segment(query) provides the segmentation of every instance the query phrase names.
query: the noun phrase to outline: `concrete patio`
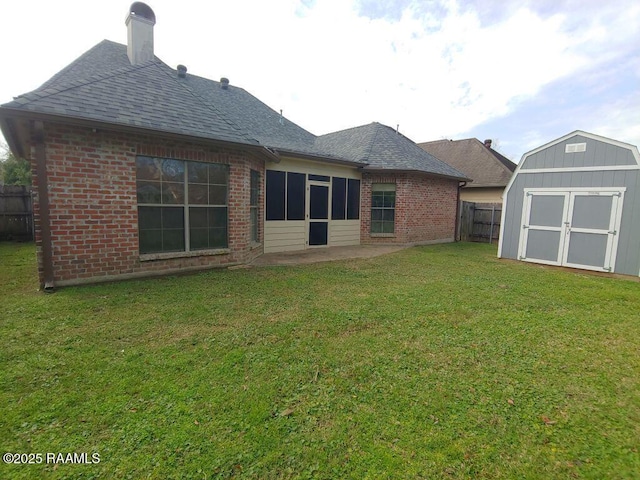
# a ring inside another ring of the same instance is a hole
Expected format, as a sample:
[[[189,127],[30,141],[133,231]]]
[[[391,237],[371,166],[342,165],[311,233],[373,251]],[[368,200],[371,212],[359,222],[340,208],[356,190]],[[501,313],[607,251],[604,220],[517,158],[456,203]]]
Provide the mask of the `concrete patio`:
[[[253,261],[250,266],[285,265],[305,264],[359,258],[370,258],[402,250],[409,247],[405,246],[395,246],[387,245],[383,246],[375,245],[360,245],[356,246],[333,247],[323,248],[311,248],[306,250],[289,252],[273,253],[264,254]]]

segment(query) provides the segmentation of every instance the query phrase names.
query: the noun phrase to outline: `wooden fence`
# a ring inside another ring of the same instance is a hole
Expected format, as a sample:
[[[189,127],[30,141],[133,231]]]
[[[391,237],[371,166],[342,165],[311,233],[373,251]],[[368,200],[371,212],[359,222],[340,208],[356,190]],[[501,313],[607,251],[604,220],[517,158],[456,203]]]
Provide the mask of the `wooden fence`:
[[[22,186],[0,185],[0,240],[8,240],[29,241],[33,240],[33,217],[31,191],[30,187]]]
[[[502,203],[483,203],[461,202],[460,219],[460,240],[478,242],[497,243],[499,238],[500,226],[502,211]]]

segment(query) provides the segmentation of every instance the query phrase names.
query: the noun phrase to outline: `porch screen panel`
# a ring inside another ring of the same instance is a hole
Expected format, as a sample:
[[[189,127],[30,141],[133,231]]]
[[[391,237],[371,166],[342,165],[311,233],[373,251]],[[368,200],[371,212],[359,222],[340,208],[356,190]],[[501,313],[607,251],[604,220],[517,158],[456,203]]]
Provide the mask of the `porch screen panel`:
[[[360,203],[360,180],[356,179],[349,179],[348,182],[347,207],[347,219],[351,220],[355,220],[359,219]]]
[[[305,201],[306,179],[306,174],[289,172],[287,175],[287,220],[305,220]]]
[[[285,220],[285,196],[286,176],[285,172],[268,170],[266,172],[266,197],[265,201],[266,207],[266,220]]]

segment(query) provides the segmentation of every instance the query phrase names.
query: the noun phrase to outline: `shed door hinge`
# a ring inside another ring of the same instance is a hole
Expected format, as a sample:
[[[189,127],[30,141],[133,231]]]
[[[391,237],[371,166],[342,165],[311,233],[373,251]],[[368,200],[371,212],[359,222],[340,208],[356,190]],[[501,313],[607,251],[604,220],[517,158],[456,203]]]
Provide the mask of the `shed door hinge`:
[[[615,231],[608,231],[608,234],[615,235],[617,235],[617,231],[613,230]]]

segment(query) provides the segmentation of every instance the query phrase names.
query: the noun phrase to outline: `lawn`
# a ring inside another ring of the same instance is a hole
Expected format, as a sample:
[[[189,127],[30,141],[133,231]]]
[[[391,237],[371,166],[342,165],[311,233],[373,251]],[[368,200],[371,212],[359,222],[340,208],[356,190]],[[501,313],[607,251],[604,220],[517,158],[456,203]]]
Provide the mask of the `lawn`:
[[[640,467],[640,283],[495,259],[495,247],[477,244],[452,244],[413,248],[378,258],[298,266],[209,271],[199,274],[62,289],[50,295],[37,292],[34,245],[0,244],[1,321],[0,432],[3,453],[87,453],[87,464],[45,463],[0,466],[0,478],[261,478],[356,478],[502,479],[639,478]]]

